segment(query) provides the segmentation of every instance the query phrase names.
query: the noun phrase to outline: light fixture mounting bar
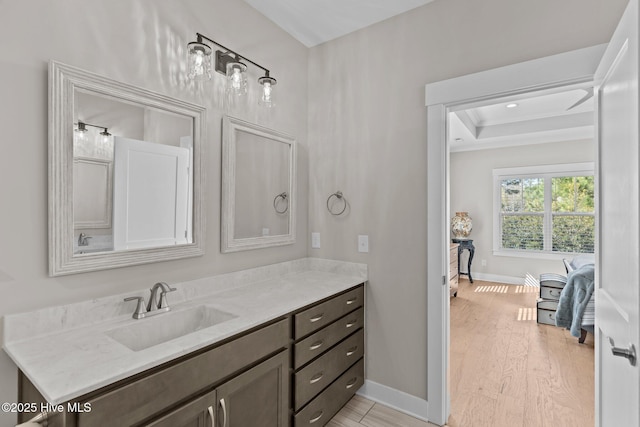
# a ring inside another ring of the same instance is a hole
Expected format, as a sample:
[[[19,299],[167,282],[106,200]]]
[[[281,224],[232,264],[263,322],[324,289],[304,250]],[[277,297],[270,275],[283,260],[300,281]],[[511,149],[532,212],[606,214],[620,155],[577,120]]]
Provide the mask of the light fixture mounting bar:
[[[229,53],[236,55],[237,59],[242,59],[265,71],[266,76],[269,76],[269,70],[257,63],[229,48],[204,35],[200,33],[196,33],[199,43],[202,43],[202,39],[206,40],[225,50],[227,55]]]
[[[81,120],[77,120],[79,121],[75,124],[79,124],[81,123],[86,126],[90,126],[96,128],[102,129],[106,129],[109,127],[105,126],[97,125],[85,122]]]

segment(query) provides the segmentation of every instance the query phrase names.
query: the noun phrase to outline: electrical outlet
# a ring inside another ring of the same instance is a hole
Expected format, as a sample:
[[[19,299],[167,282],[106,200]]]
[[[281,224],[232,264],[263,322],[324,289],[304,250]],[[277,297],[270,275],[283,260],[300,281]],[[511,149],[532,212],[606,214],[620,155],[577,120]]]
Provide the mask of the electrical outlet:
[[[320,234],[319,232],[312,232],[311,235],[311,244],[313,249],[318,249],[321,247]]]
[[[481,265],[484,267],[488,266],[487,265],[487,261],[486,259],[482,259],[481,261]]]
[[[270,232],[270,229],[265,227],[265,228],[262,229],[262,236],[269,236]]]
[[[368,253],[369,251],[369,244],[368,235],[358,235],[358,252],[364,253]]]

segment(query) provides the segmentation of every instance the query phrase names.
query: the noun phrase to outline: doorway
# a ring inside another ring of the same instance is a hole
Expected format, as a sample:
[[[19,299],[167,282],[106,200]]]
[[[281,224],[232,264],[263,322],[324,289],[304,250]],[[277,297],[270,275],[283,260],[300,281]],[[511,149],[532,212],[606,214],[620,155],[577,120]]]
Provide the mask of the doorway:
[[[578,89],[592,86],[594,73],[606,46],[601,45],[566,53],[427,85],[426,94],[428,132],[428,226],[427,231],[429,236],[427,265],[428,271],[428,353],[427,357],[429,421],[444,426],[450,412],[450,404],[448,384],[450,327],[449,296],[447,273],[448,269],[450,201],[450,150],[447,126],[447,114],[460,106],[486,103],[494,98],[509,102],[533,92],[553,93],[563,90]]]

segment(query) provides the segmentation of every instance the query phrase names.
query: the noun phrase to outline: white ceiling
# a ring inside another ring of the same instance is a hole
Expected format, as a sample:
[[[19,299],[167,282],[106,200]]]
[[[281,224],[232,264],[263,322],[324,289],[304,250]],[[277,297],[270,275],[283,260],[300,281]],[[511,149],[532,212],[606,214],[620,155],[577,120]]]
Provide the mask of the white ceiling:
[[[295,38],[308,47],[314,46],[339,37],[383,20],[431,2],[432,0],[244,0]]]
[[[531,94],[515,99],[502,100],[468,108],[463,107],[449,114],[449,139],[451,151],[464,151],[507,146],[594,138],[594,102],[589,89],[574,89],[555,93]],[[515,108],[506,108],[507,104],[517,103]],[[580,105],[569,108],[583,99]]]

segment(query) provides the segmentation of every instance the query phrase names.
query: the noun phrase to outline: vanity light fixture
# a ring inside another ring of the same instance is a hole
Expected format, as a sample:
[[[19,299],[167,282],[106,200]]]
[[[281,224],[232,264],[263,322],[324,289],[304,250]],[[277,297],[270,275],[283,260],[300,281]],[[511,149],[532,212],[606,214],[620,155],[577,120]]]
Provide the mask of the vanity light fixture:
[[[76,127],[75,131],[81,133],[86,133],[88,130],[85,123],[79,121],[77,124],[77,129]]]
[[[105,143],[109,142],[109,138],[113,135],[108,132],[108,128],[103,126],[91,124],[86,122],[78,121],[76,126],[75,132],[79,133],[79,137],[84,138],[84,134],[88,132],[87,126],[94,127],[94,128],[103,129],[98,135],[99,140]]]
[[[108,143],[110,138],[112,134],[108,132],[108,130],[107,128],[103,128],[105,129],[101,132],[99,134],[101,138],[103,143]]]
[[[264,71],[265,75],[259,78],[258,82],[262,87],[262,92],[258,104],[267,108],[275,106],[273,95],[273,88],[277,83],[276,79],[270,76],[268,69],[211,39],[197,32],[197,41],[189,43],[187,51],[188,59],[188,77],[195,80],[208,80],[212,78],[211,73],[211,48],[204,42],[206,41],[221,48],[215,52],[215,70],[227,77],[227,91],[233,96],[241,96],[247,93],[247,65],[240,61],[245,61]]]

